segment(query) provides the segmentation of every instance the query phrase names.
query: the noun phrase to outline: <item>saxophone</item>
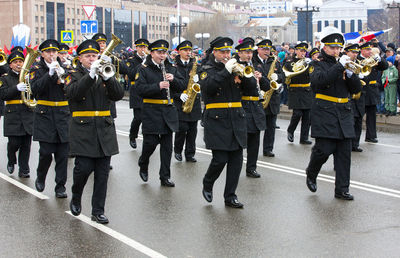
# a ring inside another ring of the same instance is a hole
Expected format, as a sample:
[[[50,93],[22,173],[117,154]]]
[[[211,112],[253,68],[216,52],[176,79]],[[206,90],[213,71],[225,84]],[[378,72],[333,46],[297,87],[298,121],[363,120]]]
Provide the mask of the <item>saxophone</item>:
[[[277,60],[277,57],[273,56],[274,58],[274,59],[270,67],[267,77],[270,81],[270,89],[264,93],[264,97],[263,95],[264,100],[262,103],[264,109],[266,109],[268,106],[273,93],[275,92],[273,91],[279,90],[281,86],[281,84],[279,84],[274,80],[271,78],[274,73],[275,69],[275,65]]]
[[[193,63],[192,69],[191,70],[189,74],[189,80],[188,85],[186,91],[187,96],[188,94],[188,99],[184,104],[183,102],[182,108],[184,113],[189,113],[191,112],[198,93],[200,93],[200,85],[196,82],[194,81],[194,77],[197,73],[197,66],[198,58],[196,57]]]

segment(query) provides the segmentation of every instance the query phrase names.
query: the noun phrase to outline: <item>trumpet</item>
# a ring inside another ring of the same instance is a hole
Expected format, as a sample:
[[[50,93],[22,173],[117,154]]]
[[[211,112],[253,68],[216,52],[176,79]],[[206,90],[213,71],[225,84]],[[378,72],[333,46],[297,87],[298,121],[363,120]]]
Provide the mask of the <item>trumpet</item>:
[[[57,62],[57,58],[56,58],[51,62],[56,62],[57,65],[55,70],[57,74],[58,78],[59,78],[61,83],[64,83],[64,78],[63,78],[65,74],[65,70],[60,66],[58,60]]]
[[[369,75],[371,72],[372,71],[372,67],[368,65],[361,65],[355,62],[351,61],[345,65],[345,69],[347,69],[358,75],[360,74],[364,76],[364,77]]]

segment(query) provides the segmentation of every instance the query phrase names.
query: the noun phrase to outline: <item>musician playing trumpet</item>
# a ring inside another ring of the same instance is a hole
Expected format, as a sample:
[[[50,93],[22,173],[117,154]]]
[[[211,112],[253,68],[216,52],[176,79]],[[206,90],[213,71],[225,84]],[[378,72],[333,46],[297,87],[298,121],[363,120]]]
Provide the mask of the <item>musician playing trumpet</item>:
[[[294,133],[298,124],[301,119],[300,144],[313,144],[309,141],[310,119],[310,112],[312,103],[313,95],[310,83],[310,77],[309,75],[310,71],[308,65],[311,61],[311,59],[306,57],[307,50],[309,46],[304,41],[295,46],[295,57],[285,63],[285,71],[293,72],[295,75],[288,82],[288,108],[294,110],[287,130],[287,138],[289,142],[294,142]],[[295,67],[298,62],[303,62],[304,69],[300,71],[296,71]]]
[[[135,76],[135,86],[139,95],[143,98],[142,111],[141,115],[142,121],[143,144],[142,149],[142,154],[139,159],[139,175],[144,182],[148,182],[148,168],[150,156],[152,155],[158,144],[160,144],[160,155],[161,161],[159,173],[159,178],[162,186],[169,187],[175,187],[174,182],[170,179],[171,175],[170,167],[172,152],[172,132],[177,132],[179,127],[178,112],[173,100],[171,97],[175,92],[182,92],[185,88],[184,81],[176,71],[176,67],[166,60],[169,43],[165,40],[157,40],[149,45],[150,55],[147,56],[144,63],[139,67]]]
[[[25,92],[27,88],[26,84],[19,81],[19,75],[22,71],[22,67],[24,62],[24,54],[18,50],[14,50],[8,57],[7,62],[9,66],[9,72],[0,77],[0,99],[5,101],[4,124],[4,136],[8,137],[7,152],[8,161],[7,166],[7,170],[11,175],[14,171],[14,167],[17,162],[16,152],[18,152],[19,177],[25,178],[29,177],[29,162],[33,125],[33,110],[26,105],[21,98],[21,92]]]
[[[30,74],[31,88],[37,102],[34,114],[34,123],[33,140],[39,142],[39,159],[35,184],[36,189],[40,192],[44,191],[46,178],[54,154],[55,164],[55,180],[56,184],[55,189],[55,194],[57,198],[66,198],[67,196],[65,185],[67,180],[67,170],[69,143],[69,131],[68,129],[70,117],[70,112],[64,89],[64,77],[65,71],[62,67],[61,61],[58,57],[58,53],[60,46],[56,40],[48,39],[39,46],[41,53],[40,61],[32,67]]]
[[[70,205],[71,213],[76,216],[80,214],[81,210],[81,199],[84,187],[91,173],[94,172],[94,188],[92,198],[92,220],[104,224],[109,222],[108,218],[104,215],[104,211],[107,189],[107,184],[110,167],[110,160],[112,155],[119,154],[115,125],[110,110],[111,101],[117,101],[123,98],[124,92],[123,88],[116,79],[114,74],[110,73],[101,73],[99,68],[102,64],[106,66],[112,65],[108,62],[97,58],[101,47],[95,40],[86,40],[80,44],[77,50],[79,57],[76,69],[70,71],[65,80],[65,88],[72,116],[69,129],[70,154],[75,156],[75,165],[73,172],[72,199]]]
[[[256,171],[257,165],[256,165],[258,157],[260,140],[260,131],[265,130],[266,128],[266,122],[265,115],[260,99],[263,95],[260,93],[261,89],[267,90],[267,84],[266,80],[262,78],[261,72],[254,69],[252,61],[253,54],[253,50],[255,46],[255,41],[251,38],[245,38],[242,43],[236,46],[237,54],[233,57],[237,59],[238,63],[246,67],[251,67],[253,70],[254,76],[249,78],[243,76],[240,80],[240,86],[242,90],[242,105],[246,113],[247,127],[247,153],[246,176],[254,178],[259,178],[260,174]]]

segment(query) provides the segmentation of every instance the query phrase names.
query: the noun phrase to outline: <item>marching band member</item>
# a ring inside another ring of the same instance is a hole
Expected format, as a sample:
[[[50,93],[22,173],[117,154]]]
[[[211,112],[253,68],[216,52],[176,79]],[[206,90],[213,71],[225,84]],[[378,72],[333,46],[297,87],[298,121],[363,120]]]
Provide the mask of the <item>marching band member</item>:
[[[178,119],[178,113],[171,97],[174,92],[178,92],[184,90],[183,80],[176,71],[176,68],[166,61],[169,44],[166,40],[157,40],[149,45],[150,55],[147,56],[145,63],[140,66],[135,77],[135,86],[139,95],[143,98],[142,113],[141,112],[143,139],[142,154],[139,159],[138,163],[140,168],[139,175],[144,182],[148,182],[148,172],[149,158],[153,153],[158,144],[160,144],[160,157],[161,161],[159,173],[161,186],[172,187],[176,186],[170,178],[171,174],[170,169],[172,150],[172,132],[178,131],[179,124]]]
[[[8,57],[7,62],[10,68],[8,74],[4,74],[0,79],[0,99],[5,101],[4,128],[4,136],[8,137],[7,152],[8,159],[7,170],[11,175],[14,171],[14,166],[17,162],[16,153],[18,151],[19,177],[25,178],[29,178],[29,160],[31,145],[33,125],[33,110],[25,104],[21,98],[21,92],[25,92],[28,86],[24,83],[19,83],[19,75],[21,72],[24,61],[24,56],[21,50],[14,50]]]
[[[178,161],[182,161],[182,153],[184,143],[185,145],[185,158],[187,162],[194,162],[198,161],[194,157],[196,149],[197,123],[201,118],[201,107],[200,94],[196,94],[192,109],[190,113],[183,112],[183,104],[189,99],[186,88],[185,91],[175,94],[174,99],[175,104],[178,110],[179,126],[179,130],[175,133],[174,146],[174,156]],[[177,72],[184,78],[184,85],[193,86],[188,84],[190,79],[190,73],[196,60],[195,58],[191,58],[192,50],[192,43],[186,40],[180,43],[177,47],[178,55],[175,59],[175,63],[177,68]],[[198,69],[196,65],[196,71],[194,71],[194,83],[198,83],[198,76],[196,76]]]
[[[212,202],[213,198],[213,185],[227,164],[227,172],[224,196],[226,206],[237,208],[242,208],[243,204],[239,202],[235,192],[238,184],[243,161],[243,148],[247,148],[246,141],[247,137],[246,117],[245,112],[242,107],[241,99],[242,95],[238,76],[233,73],[233,69],[237,61],[233,59],[230,60],[233,41],[229,38],[225,37],[221,37],[211,42],[212,53],[209,57],[207,62],[202,67],[200,75],[200,82],[202,95],[206,108],[203,115],[204,127],[204,139],[206,144],[206,148],[212,150],[212,159],[203,180],[203,196],[208,202]]]
[[[48,39],[39,46],[41,53],[40,61],[34,65],[30,72],[31,88],[37,102],[34,114],[34,120],[33,141],[39,141],[39,161],[37,169],[37,178],[35,182],[36,189],[40,192],[44,190],[47,173],[52,162],[52,154],[54,155],[55,163],[55,183],[56,181],[55,193],[57,198],[66,198],[67,196],[65,185],[67,180],[68,146],[68,125],[70,118],[70,113],[64,90],[63,76],[65,75],[65,71],[62,67],[60,58],[58,58],[59,44],[56,40]]]
[[[246,113],[247,129],[247,153],[246,176],[254,178],[259,178],[260,174],[256,171],[257,165],[256,165],[258,157],[260,141],[260,131],[265,130],[266,128],[266,122],[265,115],[260,99],[261,89],[266,90],[266,80],[262,80],[262,73],[254,68],[252,61],[253,56],[254,40],[250,38],[245,38],[242,43],[236,46],[237,54],[235,57],[239,63],[246,67],[247,66],[253,67],[254,76],[249,78],[244,77],[240,79],[241,81],[240,86],[242,90],[242,105]]]
[[[308,166],[306,169],[307,176],[306,181],[307,186],[311,192],[315,192],[317,189],[316,179],[322,166],[328,159],[332,153],[334,156],[334,165],[336,173],[335,190],[335,198],[346,200],[353,200],[353,196],[349,192],[350,176],[351,154],[351,140],[355,137],[351,105],[348,101],[349,95],[361,92],[361,84],[358,76],[354,74],[351,70],[345,69],[346,64],[350,61],[350,56],[344,55],[337,61],[341,49],[344,43],[344,37],[337,28],[328,27],[323,30],[323,36],[321,40],[324,44],[319,61],[312,63],[309,68],[309,72],[312,84],[316,94],[311,110],[311,135],[315,140]]]
[[[377,66],[372,67],[371,73],[362,80],[367,84],[362,88],[365,92],[365,103],[366,125],[366,132],[365,141],[368,142],[376,143],[378,142],[376,130],[376,106],[380,97],[380,95],[377,80],[381,80],[378,75],[378,71],[383,71],[387,69],[388,65],[387,61],[383,58],[381,58],[379,54],[375,56],[372,55],[372,47],[371,42],[366,42],[360,46],[361,51],[358,57],[358,60],[361,61],[367,58],[374,58],[378,62]]]
[[[253,62],[255,69],[261,71],[262,75],[262,80],[267,82],[266,90],[270,90],[270,79],[274,79],[278,83],[282,83],[284,79],[284,76],[280,67],[280,65],[276,58],[271,54],[272,41],[268,39],[264,39],[257,44],[257,55],[253,57]],[[279,90],[275,90],[272,94],[271,98],[268,105],[264,110],[266,119],[266,128],[264,133],[263,142],[263,155],[269,157],[274,157],[273,149],[275,138],[275,133],[277,116],[280,110],[280,94]],[[272,68],[274,75],[270,75],[275,78],[268,78],[269,73]],[[274,67],[270,66],[274,65]]]
[[[351,101],[354,118],[354,125],[355,137],[352,141],[352,151],[356,152],[360,152],[364,151],[359,147],[360,136],[362,131],[362,123],[363,117],[365,113],[365,91],[363,86],[360,95],[361,96],[357,99],[352,98]],[[350,61],[357,62],[357,57],[360,51],[360,48],[358,44],[352,44],[343,49],[345,50],[346,55],[350,57]],[[362,76],[363,79],[363,75],[358,75]]]
[[[59,47],[58,56],[60,60],[60,62],[63,68],[69,70],[73,69],[72,64],[72,60],[69,59],[70,57],[68,53],[69,49],[69,46],[65,44],[59,44]]]
[[[77,50],[79,57],[79,61],[75,70],[71,70],[65,81],[65,89],[72,114],[69,130],[70,154],[75,156],[75,164],[73,172],[72,199],[70,205],[71,213],[76,216],[80,214],[81,210],[81,198],[84,187],[91,173],[94,171],[94,185],[92,199],[92,220],[104,224],[109,222],[108,218],[104,215],[104,209],[107,190],[107,184],[110,167],[110,162],[111,156],[119,153],[115,125],[110,110],[111,101],[116,101],[121,100],[124,94],[124,90],[115,77],[109,74],[99,74],[99,68],[103,60],[98,59],[100,48],[99,44],[93,40],[86,40],[80,44]]]
[[[319,48],[314,48],[310,51],[309,55],[312,61],[318,61],[318,58],[320,54],[320,52]]]
[[[287,130],[287,138],[289,142],[294,142],[294,132],[301,118],[300,144],[313,144],[309,140],[310,118],[310,112],[312,104],[313,94],[310,84],[309,68],[304,70],[304,71],[292,77],[290,82],[288,85],[288,108],[294,110]],[[311,61],[311,59],[305,57],[307,52],[308,47],[308,43],[301,42],[295,46],[295,57],[288,60],[285,64],[285,69],[290,72],[293,72],[293,65],[300,60],[304,59],[304,66],[308,65]]]
[[[136,139],[138,136],[139,128],[142,122],[141,115],[142,99],[137,92],[137,89],[135,85],[135,77],[137,70],[144,61],[147,55],[148,48],[149,44],[148,40],[144,39],[139,39],[135,41],[136,50],[133,57],[128,58],[126,65],[132,70],[128,74],[130,84],[130,88],[129,105],[132,110],[133,108],[133,113],[134,117],[131,123],[129,137],[130,142],[130,146],[135,149],[137,146]]]

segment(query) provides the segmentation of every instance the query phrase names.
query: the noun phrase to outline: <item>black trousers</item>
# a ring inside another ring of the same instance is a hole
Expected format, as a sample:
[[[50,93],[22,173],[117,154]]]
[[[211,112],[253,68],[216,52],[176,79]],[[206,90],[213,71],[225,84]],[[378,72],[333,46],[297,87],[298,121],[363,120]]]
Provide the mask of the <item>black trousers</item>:
[[[273,149],[275,138],[275,129],[277,117],[277,115],[271,115],[273,114],[269,115],[266,115],[266,128],[264,132],[263,145],[263,152],[272,151]]]
[[[311,123],[310,114],[310,109],[293,109],[293,113],[287,131],[293,134],[301,118],[301,126],[300,141],[303,141],[308,140],[309,136],[309,132]]]
[[[52,154],[54,154],[55,162],[56,163],[55,168],[55,174],[56,172],[55,180],[56,184],[55,191],[58,192],[62,192],[66,191],[65,186],[67,179],[67,168],[69,147],[69,143],[55,143],[39,142],[40,146],[39,153],[39,162],[37,170],[37,177],[40,182],[45,182],[48,171],[52,161]]]
[[[215,182],[218,178],[222,172],[227,163],[226,184],[225,182],[224,198],[226,202],[237,197],[235,193],[238,184],[243,162],[243,149],[241,148],[234,151],[212,150],[212,159],[207,171],[203,179],[203,186],[206,191],[212,191],[213,186]]]
[[[372,105],[374,106],[365,106],[366,120],[366,139],[372,139],[377,138],[376,127],[376,105]]]
[[[25,135],[23,136],[9,136],[8,139],[7,150],[8,162],[10,165],[14,165],[17,163],[16,152],[19,151],[18,156],[18,160],[19,172],[24,174],[29,173],[30,170],[29,165],[29,160],[31,147],[32,137],[31,135]]]
[[[133,114],[134,116],[132,122],[131,121],[130,133],[129,135],[130,139],[136,139],[138,136],[139,128],[142,122],[141,117],[141,108],[134,108],[133,110]]]
[[[160,157],[161,163],[159,172],[160,180],[165,180],[170,178],[170,168],[172,152],[172,131],[169,131],[169,133],[160,135],[156,134],[144,134],[143,137],[142,154],[139,159],[139,166],[141,171],[148,171],[148,167],[150,156],[152,155],[158,144],[160,144]]]
[[[352,141],[352,147],[355,148],[359,147],[360,138],[362,131],[362,117],[354,117],[354,128],[356,136]]]
[[[246,171],[251,171],[256,170],[257,166],[256,164],[258,159],[259,150],[260,138],[260,131],[255,132],[257,133],[248,133],[247,136],[247,156]]]
[[[188,158],[194,157],[196,149],[197,126],[197,121],[179,121],[179,130],[176,134],[175,132],[174,147],[174,152],[177,153],[181,154],[183,149],[183,146],[186,139],[185,152],[185,157]]]
[[[335,192],[349,192],[350,176],[351,154],[351,139],[336,139],[320,138],[316,138],[315,145],[313,146],[309,164],[306,170],[308,176],[313,179],[316,179],[319,173],[322,166],[328,159],[332,153],[334,157],[334,167],[336,172],[335,187]]]
[[[75,203],[80,203],[84,187],[91,173],[94,171],[94,183],[92,199],[92,215],[97,215],[104,214],[105,200],[106,199],[107,187],[110,165],[110,156],[103,157],[99,158],[93,158],[81,156],[75,156],[75,166],[73,172],[72,198]]]

